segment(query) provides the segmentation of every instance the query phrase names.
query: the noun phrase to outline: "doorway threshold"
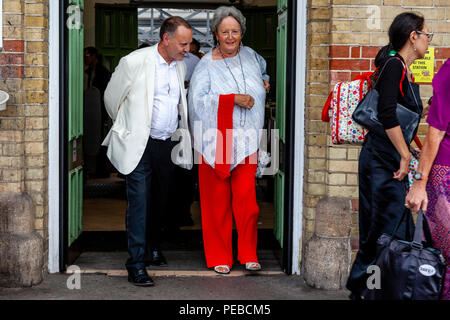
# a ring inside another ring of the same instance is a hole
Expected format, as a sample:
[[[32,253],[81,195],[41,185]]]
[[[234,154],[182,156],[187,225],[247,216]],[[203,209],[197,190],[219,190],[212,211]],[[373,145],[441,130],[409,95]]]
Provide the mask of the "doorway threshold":
[[[147,270],[151,276],[198,276],[204,277],[220,275],[211,269],[207,269],[203,250],[194,250],[190,251],[176,250],[162,251],[169,265],[163,267],[151,266],[147,267]],[[117,252],[83,252],[73,265],[77,266],[82,274],[105,274],[111,276],[126,276],[125,262],[129,254],[125,251],[119,251]],[[228,276],[267,275],[285,274],[281,269],[280,264],[272,250],[258,250],[258,258],[264,270],[257,272],[252,272],[246,271],[244,266],[238,263],[236,259],[232,271]],[[67,273],[73,273],[74,271],[68,270]]]
[[[154,277],[219,277],[217,276],[228,277],[255,276],[259,275],[263,276],[280,275],[286,274],[282,271],[263,271],[253,272],[238,270],[233,270],[228,274],[219,274],[211,270],[157,270],[147,269],[149,276]],[[128,275],[127,270],[114,270],[92,269],[83,269],[78,272],[84,274],[91,274],[113,276],[125,277]],[[73,271],[66,271],[65,274],[72,274],[76,272],[72,270]]]
[[[81,255],[71,264],[78,267],[81,273],[98,274],[104,274],[114,276],[126,276],[125,262],[128,257],[125,232],[87,232],[82,234],[81,239],[82,250]],[[203,247],[201,230],[197,231],[187,230],[181,232],[176,242],[164,241],[161,246],[162,251],[169,265],[163,267],[151,266],[147,268],[150,275],[159,276],[199,276],[204,277],[220,275],[207,267]],[[245,270],[245,266],[240,264],[237,258],[237,234],[233,231],[233,241],[234,265],[231,273],[226,276],[243,276],[256,274],[267,275],[284,274],[280,262],[280,250],[271,230],[258,230],[258,246],[257,255],[263,269],[258,272],[249,272]]]

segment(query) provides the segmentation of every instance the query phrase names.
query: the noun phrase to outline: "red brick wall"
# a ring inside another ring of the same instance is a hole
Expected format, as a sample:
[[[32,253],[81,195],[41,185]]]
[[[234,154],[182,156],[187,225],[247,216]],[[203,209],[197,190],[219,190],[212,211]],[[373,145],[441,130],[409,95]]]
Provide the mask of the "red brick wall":
[[[24,78],[24,40],[5,40],[3,43],[3,50],[0,54],[0,75],[2,79],[9,78]]]
[[[368,71],[375,71],[374,60],[376,55],[381,48],[381,46],[363,46],[341,45],[333,45],[329,47],[330,67],[330,84],[334,84],[341,81],[350,81],[356,76]],[[450,48],[439,47],[435,47],[435,72],[436,74],[447,58],[450,58]],[[431,84],[423,84],[427,86]]]
[[[24,77],[24,40],[3,40],[3,51],[0,52],[0,75],[2,79],[9,78],[20,78],[20,79]]]

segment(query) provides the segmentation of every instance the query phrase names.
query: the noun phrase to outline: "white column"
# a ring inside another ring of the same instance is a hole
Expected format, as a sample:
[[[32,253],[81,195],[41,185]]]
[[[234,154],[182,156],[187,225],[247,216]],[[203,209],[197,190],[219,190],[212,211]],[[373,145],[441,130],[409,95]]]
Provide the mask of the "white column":
[[[59,200],[59,130],[59,114],[60,110],[59,99],[59,76],[60,72],[59,63],[60,63],[59,56],[60,45],[59,36],[60,32],[59,27],[59,0],[49,0],[49,7],[49,78],[49,166],[48,197],[49,217],[48,221],[49,243],[49,252],[48,269],[50,273],[55,273],[60,271],[59,260]]]
[[[300,274],[299,262],[301,258],[300,254],[302,242],[303,197],[304,165],[304,153],[305,139],[304,128],[305,118],[304,114],[305,108],[306,76],[306,51],[307,43],[306,39],[307,29],[307,1],[299,1],[297,5],[297,29],[296,33],[297,37],[296,77],[295,100],[295,122],[294,169],[293,194],[294,192],[293,215],[293,245],[292,274]]]
[[[3,12],[2,8],[3,10],[2,0],[0,0],[0,51],[4,50],[3,49],[3,35],[2,37],[3,31],[3,25],[2,18]]]

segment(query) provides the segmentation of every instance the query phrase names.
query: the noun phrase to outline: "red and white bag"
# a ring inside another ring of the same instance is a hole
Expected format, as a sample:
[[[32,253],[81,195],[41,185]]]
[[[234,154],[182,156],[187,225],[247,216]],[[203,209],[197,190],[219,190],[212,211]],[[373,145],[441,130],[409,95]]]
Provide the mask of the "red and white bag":
[[[330,126],[332,141],[333,144],[351,143],[363,143],[368,130],[352,120],[352,115],[359,103],[364,97],[370,89],[372,72],[368,72],[356,77],[354,81],[350,81],[340,82],[335,85],[324,106],[322,113],[322,121],[326,122],[330,122]]]
[[[333,144],[341,144],[345,143],[358,144],[364,142],[368,130],[352,120],[352,114],[360,102],[371,88],[372,84],[371,75],[379,69],[372,72],[367,72],[355,77],[353,81],[340,82],[335,85],[332,92],[330,93],[322,111],[322,122],[330,122],[330,129]],[[402,84],[403,80],[406,75],[406,67],[402,61],[404,68],[400,82],[399,87],[402,95],[404,95]],[[414,140],[421,150],[421,144],[419,139],[416,134]],[[413,164],[410,171],[414,171]]]
[[[333,144],[353,143],[352,144],[364,142],[368,130],[352,120],[352,114],[360,102],[371,88],[371,78],[372,72],[368,72],[356,77],[353,81],[340,82],[335,85],[332,92],[330,93],[322,111],[322,122],[330,122],[331,135]],[[413,183],[413,175],[417,170],[420,153],[411,149],[411,158],[408,170],[408,174],[409,188]],[[420,140],[416,134],[414,140],[419,149],[422,150],[422,145]],[[405,76],[406,66],[400,82],[400,90],[402,95],[404,95],[402,87],[402,83]]]

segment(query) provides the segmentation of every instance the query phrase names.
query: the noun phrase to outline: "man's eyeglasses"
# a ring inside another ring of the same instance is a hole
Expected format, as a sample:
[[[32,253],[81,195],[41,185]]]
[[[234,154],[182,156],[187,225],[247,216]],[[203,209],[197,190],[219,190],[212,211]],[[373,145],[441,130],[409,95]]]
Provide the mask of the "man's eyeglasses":
[[[416,31],[417,34],[425,34],[428,38],[429,41],[433,41],[432,40],[434,34],[429,32]]]

